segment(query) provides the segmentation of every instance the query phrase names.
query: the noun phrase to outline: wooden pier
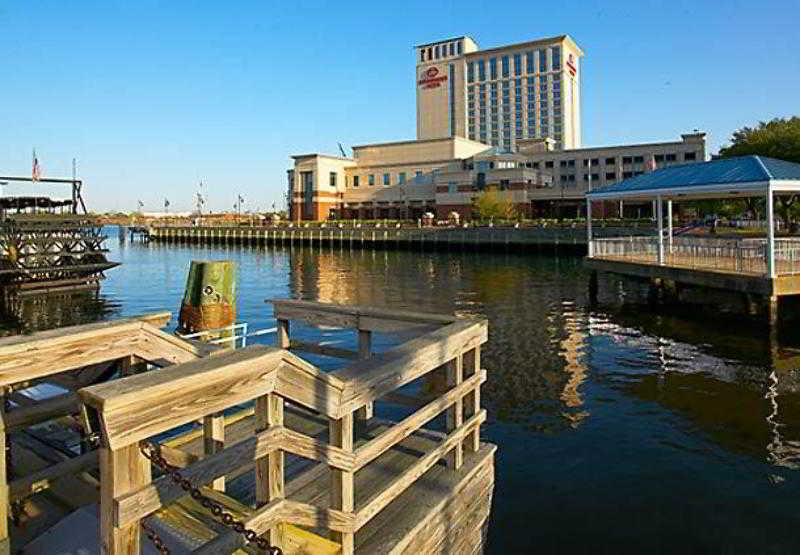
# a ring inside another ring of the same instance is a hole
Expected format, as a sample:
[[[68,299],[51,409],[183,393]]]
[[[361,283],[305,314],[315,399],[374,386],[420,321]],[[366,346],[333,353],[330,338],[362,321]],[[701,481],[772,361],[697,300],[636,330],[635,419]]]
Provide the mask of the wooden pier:
[[[586,233],[584,227],[510,227],[448,228],[376,227],[315,227],[216,227],[194,226],[172,227],[151,227],[148,231],[148,239],[167,243],[262,244],[322,246],[336,248],[379,248],[403,250],[462,250],[513,251],[560,250],[585,253],[587,244]],[[648,229],[616,228],[609,227],[596,230],[599,236],[646,233]]]
[[[0,530],[5,543],[32,555],[58,550],[113,554],[155,553],[148,536],[166,546],[171,553],[263,553],[255,545],[266,540],[286,554],[417,553],[482,553],[493,488],[495,447],[480,441],[480,428],[487,415],[480,407],[480,388],[487,375],[480,365],[481,346],[487,339],[486,320],[276,299],[273,303],[278,324],[276,347],[255,346],[233,351],[185,341],[158,330],[169,315],[68,328],[0,341],[0,380],[7,393],[0,441],[11,443],[12,468],[3,468],[0,493],[15,514],[10,529]],[[290,321],[307,325],[353,329],[359,338],[356,351],[291,338]],[[47,438],[70,436],[81,448],[65,452],[55,462],[18,438],[32,429]],[[398,422],[378,418],[373,411],[374,402],[399,404],[409,413]],[[296,354],[303,352],[342,360],[340,369],[326,374]],[[399,333],[397,346],[380,354],[373,352],[372,333]],[[38,401],[26,394],[33,384],[55,384],[67,392]],[[440,374],[438,390],[420,387],[420,381]],[[222,521],[242,523],[231,528]],[[217,507],[217,517],[205,507]]]

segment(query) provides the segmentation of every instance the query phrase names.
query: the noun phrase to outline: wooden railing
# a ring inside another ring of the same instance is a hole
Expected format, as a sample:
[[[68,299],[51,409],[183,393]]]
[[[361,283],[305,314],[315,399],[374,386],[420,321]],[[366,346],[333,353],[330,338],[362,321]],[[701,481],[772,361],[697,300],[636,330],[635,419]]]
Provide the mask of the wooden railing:
[[[101,379],[108,379],[109,374],[125,375],[143,363],[162,366],[199,358],[208,354],[206,349],[179,340],[159,330],[170,320],[171,313],[163,312],[124,320],[77,326],[0,339],[0,383],[6,403],[1,403],[0,447],[4,451],[10,434],[55,419],[79,414],[78,389]],[[20,501],[52,486],[53,482],[63,476],[83,473],[97,466],[98,452],[91,450],[74,458],[64,457],[62,461],[26,475],[9,476],[5,457],[0,457],[0,553],[8,541],[8,507],[10,502]],[[37,401],[24,393],[26,389],[39,384],[51,384],[67,392]]]
[[[461,467],[465,451],[479,450],[480,427],[487,415],[480,407],[480,387],[487,375],[480,367],[480,347],[487,339],[487,322],[480,320],[289,301],[274,301],[278,325],[277,348],[254,346],[234,352],[83,389],[80,393],[89,423],[101,435],[101,532],[105,554],[139,553],[139,522],[186,493],[167,474],[152,480],[150,465],[138,443],[243,403],[254,402],[255,435],[187,465],[181,473],[194,485],[211,483],[255,462],[255,492],[259,507],[245,520],[245,526],[279,544],[278,526],[283,523],[327,529],[345,555],[354,553],[354,534],[442,458],[454,471]],[[355,473],[422,427],[426,422],[446,411],[447,432],[442,441],[357,507],[355,503]],[[390,424],[382,433],[355,447],[354,420],[371,418],[371,403],[438,369],[446,373],[448,387],[401,422]],[[284,452],[326,464],[331,469],[330,508],[293,501],[285,497]],[[359,351],[340,351],[290,339],[289,320],[359,330]],[[286,402],[306,407],[328,419],[328,441],[292,430],[283,422]],[[411,327],[427,332],[388,351],[370,357],[372,331],[394,331]],[[339,371],[325,373],[285,349],[292,348],[357,360]],[[228,553],[245,544],[242,535],[232,531],[223,533],[199,549],[198,553]],[[224,428],[218,426],[215,439],[224,444]]]

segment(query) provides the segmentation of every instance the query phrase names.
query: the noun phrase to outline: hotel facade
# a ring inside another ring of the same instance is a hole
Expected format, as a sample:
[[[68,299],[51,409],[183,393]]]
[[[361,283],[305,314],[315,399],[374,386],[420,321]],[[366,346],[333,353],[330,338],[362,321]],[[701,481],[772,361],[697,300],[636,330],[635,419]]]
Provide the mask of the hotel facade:
[[[586,190],[608,185],[656,167],[706,160],[705,134],[697,131],[682,135],[680,141],[603,147],[581,148],[580,85],[580,61],[584,53],[569,36],[565,35],[481,51],[471,37],[463,36],[416,47],[417,140],[353,146],[351,158],[316,153],[293,155],[294,165],[288,172],[288,203],[291,220],[362,219],[414,219],[429,211],[442,220],[455,211],[464,219],[471,219],[475,198],[492,190],[503,196],[525,217],[552,215],[554,211],[579,210]]]

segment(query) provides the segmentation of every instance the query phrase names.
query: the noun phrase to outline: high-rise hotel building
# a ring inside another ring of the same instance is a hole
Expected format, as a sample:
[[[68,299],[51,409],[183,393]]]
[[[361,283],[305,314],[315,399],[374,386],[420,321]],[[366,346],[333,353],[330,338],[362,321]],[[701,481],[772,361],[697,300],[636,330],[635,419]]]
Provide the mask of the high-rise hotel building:
[[[581,147],[580,78],[580,60],[584,53],[568,35],[554,37],[483,50],[468,35],[416,46],[417,140],[460,137],[512,151],[519,139],[552,138],[557,150]]]

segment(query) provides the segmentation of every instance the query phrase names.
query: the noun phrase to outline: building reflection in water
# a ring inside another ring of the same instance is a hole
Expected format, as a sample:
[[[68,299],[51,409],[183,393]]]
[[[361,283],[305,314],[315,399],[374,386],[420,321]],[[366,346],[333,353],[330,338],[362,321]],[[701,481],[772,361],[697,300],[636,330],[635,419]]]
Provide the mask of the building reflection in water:
[[[0,313],[0,335],[16,335],[62,327],[85,324],[118,317],[121,309],[120,305],[95,291],[77,291],[69,293],[47,294],[24,296],[15,300]]]

